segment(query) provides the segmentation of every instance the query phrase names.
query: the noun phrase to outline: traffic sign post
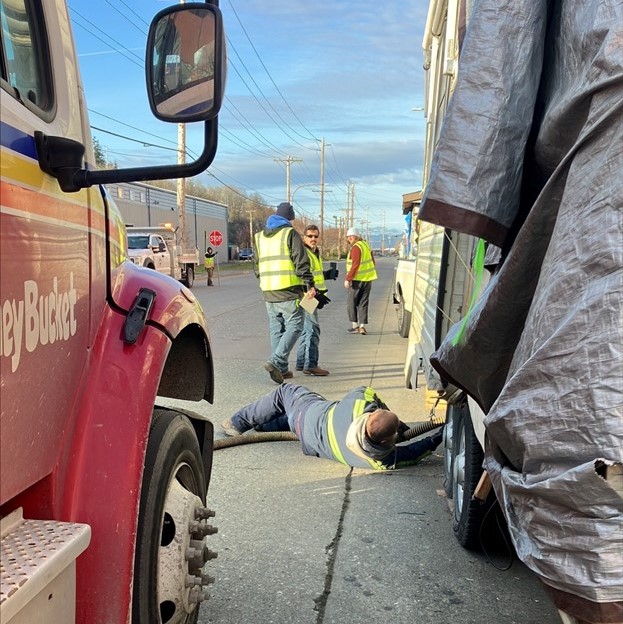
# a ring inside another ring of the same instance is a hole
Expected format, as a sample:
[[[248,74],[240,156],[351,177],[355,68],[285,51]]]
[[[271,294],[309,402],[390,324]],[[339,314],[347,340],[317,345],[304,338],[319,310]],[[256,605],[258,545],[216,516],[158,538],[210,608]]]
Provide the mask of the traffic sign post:
[[[215,246],[219,246],[221,245],[223,241],[223,237],[222,233],[218,230],[213,230],[209,235],[209,241],[211,245]]]
[[[210,244],[215,247],[219,247],[223,242],[223,237],[222,233],[218,230],[214,230],[210,232],[208,239]],[[220,273],[218,255],[215,259],[215,265],[217,276],[218,285],[220,286]]]

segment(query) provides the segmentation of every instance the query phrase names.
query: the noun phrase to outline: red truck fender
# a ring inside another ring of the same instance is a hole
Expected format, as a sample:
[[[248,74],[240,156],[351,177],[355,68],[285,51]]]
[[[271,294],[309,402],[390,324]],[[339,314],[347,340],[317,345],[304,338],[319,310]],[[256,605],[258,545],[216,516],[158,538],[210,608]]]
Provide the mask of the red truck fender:
[[[183,298],[196,303],[192,294],[175,280],[151,271],[139,269],[125,262],[114,279],[113,305],[105,308],[92,352],[90,365],[75,430],[67,434],[68,443],[53,477],[59,485],[60,518],[64,520],[87,523],[92,527],[91,546],[77,559],[77,620],[83,622],[124,622],[128,620],[131,606],[134,554],[145,451],[156,397],[162,384],[171,389],[175,387],[173,380],[186,356],[191,359],[185,364],[194,371],[188,383],[180,383],[175,394],[181,398],[212,398],[213,377],[211,356],[203,312],[198,304],[191,308]],[[148,322],[134,345],[123,342],[125,316],[140,288],[152,288],[157,294]],[[199,438],[209,479],[212,426],[208,423],[198,423]],[[93,574],[103,578],[96,596],[91,590]]]

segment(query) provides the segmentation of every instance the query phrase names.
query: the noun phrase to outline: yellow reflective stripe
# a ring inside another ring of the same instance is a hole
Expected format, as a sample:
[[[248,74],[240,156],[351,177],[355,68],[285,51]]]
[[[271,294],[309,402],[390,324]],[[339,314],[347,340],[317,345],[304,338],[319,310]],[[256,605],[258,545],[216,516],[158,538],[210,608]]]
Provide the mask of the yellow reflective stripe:
[[[335,407],[334,405],[330,410],[328,414],[327,425],[327,430],[329,438],[329,444],[332,452],[336,460],[343,464],[348,465],[343,456],[340,449],[336,438],[334,429],[333,424],[333,418]]]
[[[363,416],[363,411],[367,403],[374,401],[376,397],[380,399],[372,387],[366,387],[364,393],[364,400],[357,400],[355,404],[355,408],[357,411],[361,410],[361,413],[356,416],[358,417]],[[386,466],[380,461],[369,458],[367,460],[371,467],[376,470],[382,469],[383,470],[387,470],[387,466]]]
[[[354,401],[353,412],[353,420],[359,417],[363,414],[366,404],[366,400],[362,399],[358,399]]]

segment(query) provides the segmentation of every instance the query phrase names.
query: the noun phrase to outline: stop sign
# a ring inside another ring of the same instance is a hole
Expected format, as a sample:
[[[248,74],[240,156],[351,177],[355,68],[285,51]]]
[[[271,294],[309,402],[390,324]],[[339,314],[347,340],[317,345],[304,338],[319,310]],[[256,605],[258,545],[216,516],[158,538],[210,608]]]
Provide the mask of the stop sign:
[[[219,246],[221,245],[223,241],[223,237],[221,232],[217,230],[213,230],[209,235],[209,238],[210,244],[215,246]]]

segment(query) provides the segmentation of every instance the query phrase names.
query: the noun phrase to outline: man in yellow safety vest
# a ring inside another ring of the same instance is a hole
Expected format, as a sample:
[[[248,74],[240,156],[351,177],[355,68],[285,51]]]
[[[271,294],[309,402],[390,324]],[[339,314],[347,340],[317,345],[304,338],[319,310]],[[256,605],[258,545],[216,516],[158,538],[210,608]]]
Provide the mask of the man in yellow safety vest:
[[[320,328],[317,310],[325,306],[330,300],[326,295],[327,289],[325,285],[325,279],[322,261],[318,247],[319,229],[316,225],[310,224],[304,229],[303,240],[308,254],[317,292],[316,297],[319,301],[317,309],[312,312],[306,312],[304,316],[304,325],[297,350],[296,365],[296,371],[302,371],[305,375],[322,376],[329,375],[329,371],[318,366],[319,353]]]
[[[441,426],[430,436],[404,444],[397,444],[400,440],[404,441],[404,432],[410,428],[397,417],[381,399],[373,388],[361,386],[353,389],[339,401],[329,400],[308,388],[294,384],[284,384],[252,403],[243,407],[220,425],[227,436],[238,436],[252,429],[259,431],[292,431],[301,442],[303,454],[334,460],[352,467],[377,470],[389,470],[415,464],[428,455],[442,443],[443,430]]]
[[[257,255],[257,270],[260,284],[268,315],[272,354],[263,366],[274,382],[280,384],[286,379],[292,378],[293,374],[288,367],[289,355],[303,329],[304,309],[299,305],[303,297],[313,298],[316,294],[314,279],[306,249],[300,236],[293,228],[291,223],[296,217],[291,203],[283,202],[278,207],[275,213],[269,217],[264,230],[255,234],[255,240]]]
[[[347,304],[348,316],[352,326],[348,331],[352,333],[367,334],[365,326],[368,322],[368,307],[372,281],[377,279],[374,257],[368,243],[362,239],[357,228],[350,228],[347,232],[347,240],[351,247],[348,253],[346,267],[347,272],[344,284],[348,291]]]
[[[213,251],[212,247],[208,247],[205,253],[204,262],[204,266],[206,270],[207,276],[207,286],[213,286],[213,274],[214,270],[215,262],[214,258],[218,252]]]

